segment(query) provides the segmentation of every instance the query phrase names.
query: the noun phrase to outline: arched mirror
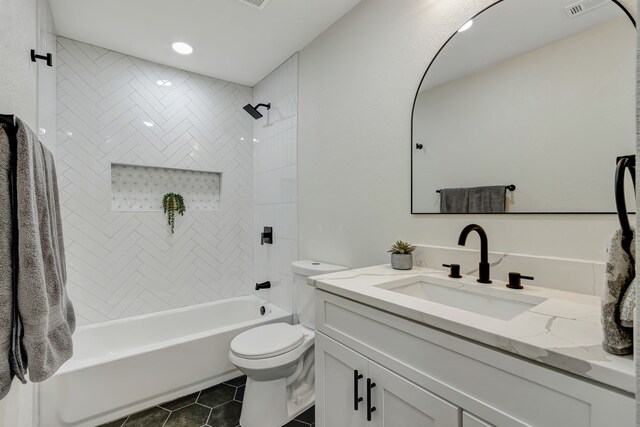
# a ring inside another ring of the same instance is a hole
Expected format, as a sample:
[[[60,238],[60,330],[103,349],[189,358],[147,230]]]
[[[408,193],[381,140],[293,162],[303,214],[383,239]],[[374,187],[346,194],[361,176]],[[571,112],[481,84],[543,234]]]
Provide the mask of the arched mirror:
[[[412,116],[412,213],[583,213],[615,213],[615,201],[613,184],[617,156],[635,154],[635,24],[626,10],[613,0],[503,0],[486,9],[468,22],[448,40],[428,67],[417,92]],[[632,186],[628,185],[628,201],[634,198]]]

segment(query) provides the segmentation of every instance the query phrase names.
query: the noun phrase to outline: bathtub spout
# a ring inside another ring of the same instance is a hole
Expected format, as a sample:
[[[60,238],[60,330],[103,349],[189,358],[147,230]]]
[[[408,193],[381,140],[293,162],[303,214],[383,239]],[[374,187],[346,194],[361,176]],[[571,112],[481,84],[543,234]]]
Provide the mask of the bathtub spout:
[[[260,283],[256,283],[255,288],[256,291],[263,289],[267,289],[271,288],[271,284],[270,281],[265,281],[267,282]]]

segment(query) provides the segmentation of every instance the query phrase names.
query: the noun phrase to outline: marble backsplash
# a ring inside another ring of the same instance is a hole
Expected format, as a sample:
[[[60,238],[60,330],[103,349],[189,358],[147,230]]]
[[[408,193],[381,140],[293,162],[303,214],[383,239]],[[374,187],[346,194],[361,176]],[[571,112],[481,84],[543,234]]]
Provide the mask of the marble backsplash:
[[[596,261],[537,256],[513,253],[489,252],[489,260],[491,267],[491,279],[496,280],[508,281],[508,272],[517,272],[534,277],[535,281],[523,281],[524,287],[528,284],[572,292],[600,296],[605,282],[605,263]],[[414,254],[414,262],[415,266],[445,270],[447,269],[441,265],[455,263],[461,265],[461,272],[465,275],[478,275],[479,251],[471,249],[422,245],[418,245]]]

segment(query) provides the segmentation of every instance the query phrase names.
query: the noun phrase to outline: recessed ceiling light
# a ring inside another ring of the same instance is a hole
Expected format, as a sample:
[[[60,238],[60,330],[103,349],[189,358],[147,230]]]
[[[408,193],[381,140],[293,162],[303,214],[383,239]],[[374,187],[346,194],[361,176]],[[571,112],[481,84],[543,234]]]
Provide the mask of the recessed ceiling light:
[[[457,31],[459,32],[463,32],[471,28],[473,24],[473,20],[469,20]]]
[[[193,47],[190,45],[184,42],[174,42],[172,45],[173,50],[178,53],[185,55],[191,54],[193,51]]]
[[[167,86],[172,86],[172,85],[171,81],[167,80],[157,80],[156,84],[159,86],[164,86],[169,87]]]
[[[154,123],[150,121],[143,121],[143,124],[148,127],[153,127],[154,125]]]

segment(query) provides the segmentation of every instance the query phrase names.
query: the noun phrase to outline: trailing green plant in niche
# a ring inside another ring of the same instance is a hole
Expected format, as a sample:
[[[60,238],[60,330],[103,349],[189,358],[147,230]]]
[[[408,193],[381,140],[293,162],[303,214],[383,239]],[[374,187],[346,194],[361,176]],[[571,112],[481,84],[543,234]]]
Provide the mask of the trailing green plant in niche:
[[[388,251],[389,252],[393,254],[409,254],[413,253],[416,248],[416,247],[412,245],[409,243],[398,240],[391,247]]]
[[[185,207],[184,202],[182,195],[175,193],[166,193],[163,198],[163,208],[164,212],[168,217],[168,224],[170,225],[172,234],[174,233],[175,219],[175,214],[176,212],[183,216],[185,211]]]

